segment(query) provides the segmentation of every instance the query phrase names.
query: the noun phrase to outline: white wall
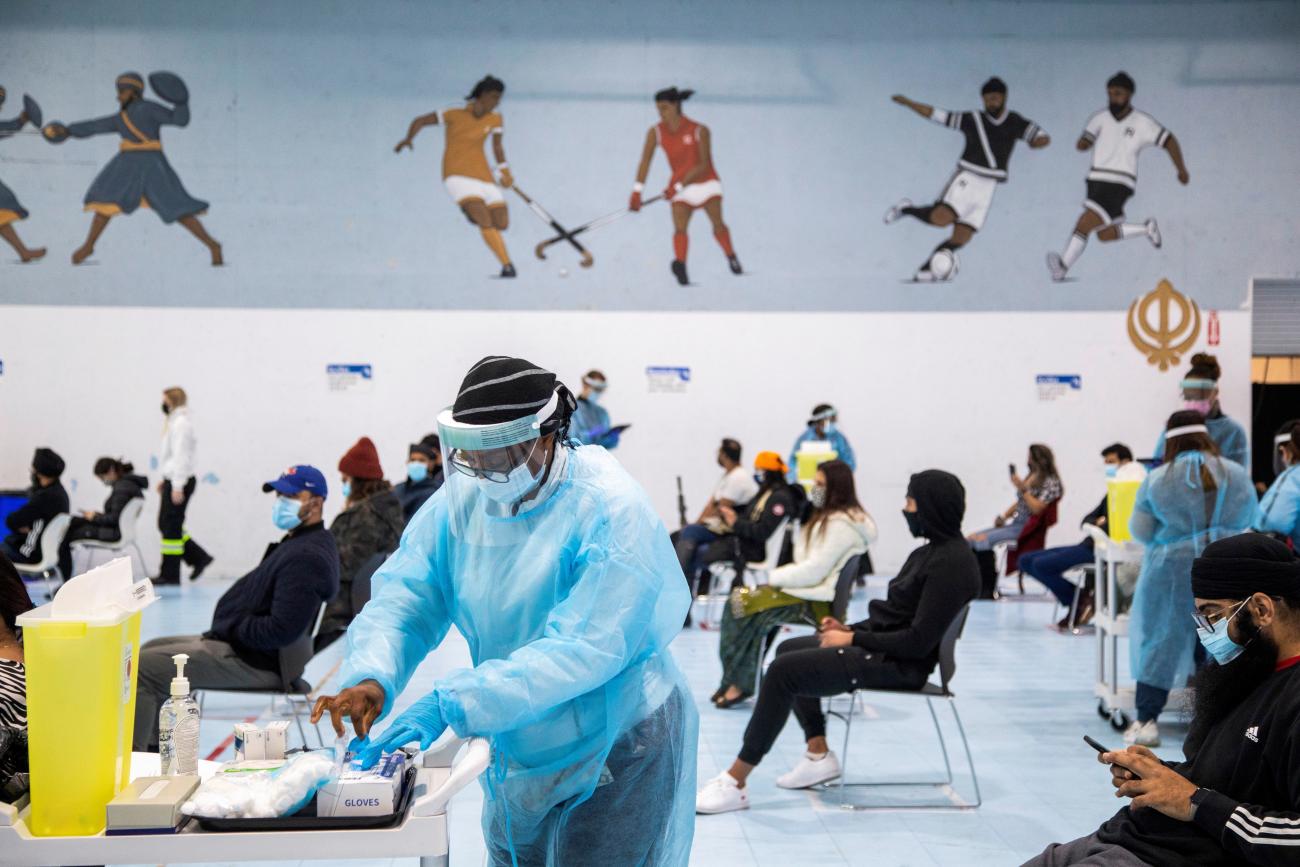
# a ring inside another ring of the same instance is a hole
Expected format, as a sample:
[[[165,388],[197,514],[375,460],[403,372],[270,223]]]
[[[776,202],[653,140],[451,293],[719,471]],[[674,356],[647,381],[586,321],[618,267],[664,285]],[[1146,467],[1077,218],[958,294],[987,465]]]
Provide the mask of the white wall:
[[[882,571],[897,566],[912,546],[898,511],[909,473],[932,466],[956,471],[969,489],[968,527],[975,530],[1011,501],[1006,463],[1024,464],[1027,443],[1042,440],[1055,448],[1067,491],[1054,543],[1075,541],[1074,526],[1101,495],[1099,447],[1118,439],[1147,455],[1166,416],[1178,406],[1177,384],[1186,363],[1161,374],[1129,345],[1122,313],[999,313],[785,314],[209,310],[145,308],[8,307],[0,313],[0,487],[22,487],[33,447],[48,444],[68,459],[74,508],[98,508],[105,493],[90,471],[98,455],[124,455],[146,469],[161,432],[160,388],[181,383],[190,393],[199,435],[200,472],[219,479],[199,488],[188,527],[218,558],[214,573],[238,575],[253,565],[275,534],[259,484],[294,462],[314,462],[337,484],[336,463],[360,434],[375,438],[389,476],[400,475],[407,443],[433,428],[437,410],[451,401],[464,369],[484,354],[517,354],[555,370],[572,385],[589,366],[603,367],[612,382],[606,402],[616,423],[634,423],[617,454],[649,492],[666,523],[676,526],[674,475],[684,476],[689,509],[698,510],[718,471],[712,462],[721,436],[739,437],[749,457],[762,448],[787,452],[814,402],[833,401],[859,457],[860,496],[882,526],[877,562]],[[1221,312],[1224,409],[1242,420],[1249,416],[1250,315]],[[371,393],[328,393],[324,365],[333,362],[373,363],[376,377]],[[648,394],[644,367],[689,364],[694,376],[686,394]],[[1083,391],[1058,402],[1039,402],[1035,373],[1081,374]],[[140,542],[151,560],[157,555],[152,519]]]

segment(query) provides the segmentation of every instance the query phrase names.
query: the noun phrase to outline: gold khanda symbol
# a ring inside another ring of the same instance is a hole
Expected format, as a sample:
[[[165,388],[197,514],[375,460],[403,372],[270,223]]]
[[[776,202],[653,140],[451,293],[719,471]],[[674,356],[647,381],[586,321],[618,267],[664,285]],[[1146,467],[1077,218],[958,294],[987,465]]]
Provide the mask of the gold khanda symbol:
[[[1133,345],[1141,352],[1147,355],[1148,362],[1159,367],[1162,372],[1179,363],[1183,354],[1191,348],[1199,336],[1201,328],[1201,313],[1195,301],[1178,292],[1167,279],[1162,279],[1155,290],[1132,303],[1128,312],[1128,334]],[[1156,324],[1152,324],[1150,315],[1152,307],[1156,308]],[[1177,309],[1177,322],[1171,320],[1172,307]]]

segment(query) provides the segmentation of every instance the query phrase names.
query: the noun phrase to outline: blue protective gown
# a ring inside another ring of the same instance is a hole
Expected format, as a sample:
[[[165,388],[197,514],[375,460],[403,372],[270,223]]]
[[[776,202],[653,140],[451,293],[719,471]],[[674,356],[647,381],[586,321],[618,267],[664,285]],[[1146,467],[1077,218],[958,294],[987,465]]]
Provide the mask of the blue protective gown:
[[[617,447],[620,437],[618,433],[611,432],[610,416],[605,408],[596,403],[580,397],[571,422],[571,437],[581,444],[599,445],[611,450]]]
[[[1274,532],[1288,537],[1296,549],[1300,550],[1300,465],[1290,467],[1278,476],[1262,498],[1260,506],[1261,515],[1258,529],[1267,532]]]
[[[576,854],[588,845],[555,832],[587,798],[602,811],[594,824],[589,809],[570,825],[587,826],[611,864],[686,865],[693,836],[698,719],[685,682],[667,648],[680,629],[690,601],[669,536],[642,489],[605,450],[585,445],[569,450],[558,484],[538,506],[515,517],[491,517],[475,480],[454,472],[409,523],[396,553],[374,575],[375,594],[348,629],[344,687],[372,678],[386,690],[385,716],[419,664],[454,624],[468,642],[475,667],[453,672],[434,684],[442,716],[459,737],[488,736],[493,744],[494,766],[484,775],[485,801],[483,827],[491,850],[504,845],[518,853],[520,862],[587,863]],[[610,842],[624,840],[631,849],[609,855]]]
[[[819,436],[813,426],[809,424],[795,441],[791,449],[788,463],[787,481],[793,484],[797,482],[797,461],[796,456],[804,442],[826,440],[836,453],[836,458],[848,464],[851,470],[856,470],[856,461],[853,449],[842,432],[837,429],[833,432],[825,436]]]
[[[1180,453],[1173,462],[1154,469],[1140,486],[1129,528],[1134,538],[1146,546],[1133,602],[1130,632],[1130,666],[1137,681],[1169,691],[1192,671],[1193,652],[1197,639],[1193,618],[1194,600],[1191,588],[1191,565],[1208,543],[1247,531],[1257,522],[1258,504],[1255,490],[1243,466],[1196,451]],[[1204,465],[1216,481],[1217,490],[1207,491],[1199,473]]]
[[[1236,421],[1224,414],[1206,419],[1210,438],[1215,442],[1222,456],[1237,463],[1249,471],[1251,467],[1251,462],[1248,439],[1245,429]],[[1165,435],[1162,430],[1158,438],[1153,456],[1158,459],[1162,459],[1165,452]]]

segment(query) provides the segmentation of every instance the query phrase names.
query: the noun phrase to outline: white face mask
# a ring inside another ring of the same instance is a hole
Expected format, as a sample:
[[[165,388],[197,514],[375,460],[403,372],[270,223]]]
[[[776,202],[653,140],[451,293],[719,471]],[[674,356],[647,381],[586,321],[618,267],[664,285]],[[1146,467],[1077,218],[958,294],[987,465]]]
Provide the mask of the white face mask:
[[[541,476],[533,476],[529,466],[529,461],[525,460],[507,474],[507,478],[500,482],[481,478],[475,480],[481,492],[491,500],[504,505],[512,505],[518,502],[535,488]]]

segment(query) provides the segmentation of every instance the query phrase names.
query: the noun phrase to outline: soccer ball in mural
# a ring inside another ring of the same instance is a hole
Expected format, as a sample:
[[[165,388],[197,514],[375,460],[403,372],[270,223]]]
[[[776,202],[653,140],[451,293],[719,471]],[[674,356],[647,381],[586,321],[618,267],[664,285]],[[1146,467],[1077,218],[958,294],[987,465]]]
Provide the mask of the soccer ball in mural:
[[[959,269],[959,261],[955,252],[945,249],[939,249],[934,252],[928,262],[929,268],[936,281],[947,281],[955,277]]]

